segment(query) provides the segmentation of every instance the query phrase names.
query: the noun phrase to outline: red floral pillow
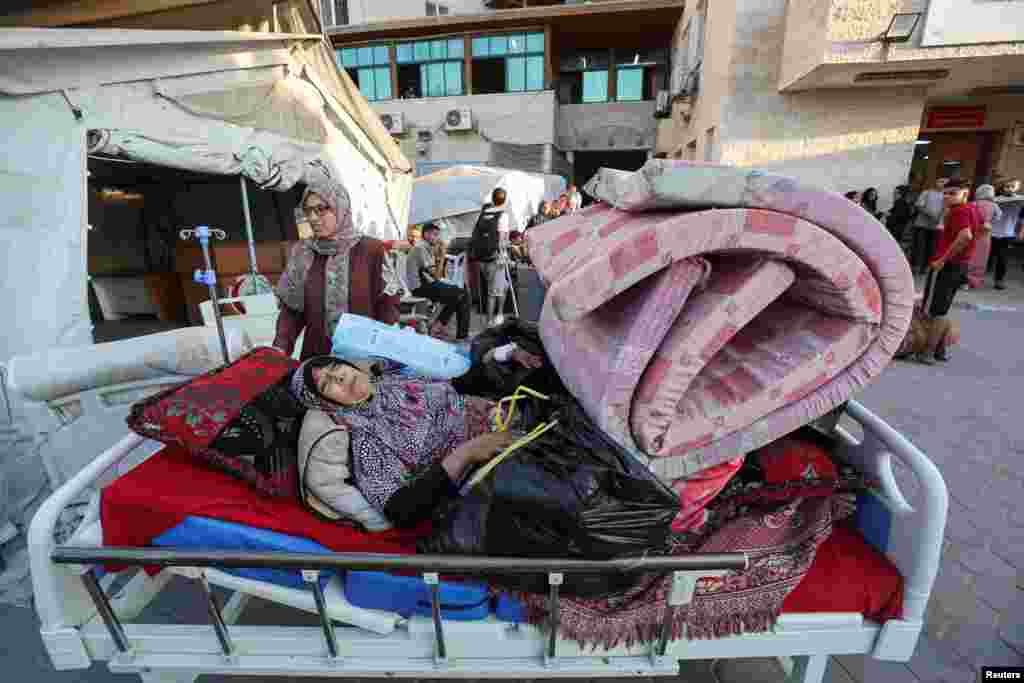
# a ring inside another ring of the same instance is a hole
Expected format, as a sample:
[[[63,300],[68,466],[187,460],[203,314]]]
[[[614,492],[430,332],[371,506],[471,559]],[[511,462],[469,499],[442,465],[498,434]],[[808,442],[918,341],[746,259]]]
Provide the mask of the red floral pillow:
[[[800,498],[829,496],[835,493],[857,492],[874,484],[853,467],[833,458],[824,437],[805,429],[780,439],[749,454],[740,470],[717,498],[721,502],[727,501],[737,505],[753,505],[782,502]]]
[[[292,358],[274,348],[260,347],[248,353],[229,365],[212,371],[147,398],[133,405],[127,420],[129,427],[138,434],[167,444],[180,446],[217,468],[249,482],[262,493],[274,496],[296,495],[297,485],[295,458],[274,457],[274,466],[269,468],[241,455],[216,447],[229,441],[217,439],[228,427],[248,421],[253,411],[266,402],[263,397],[273,394],[299,365]]]

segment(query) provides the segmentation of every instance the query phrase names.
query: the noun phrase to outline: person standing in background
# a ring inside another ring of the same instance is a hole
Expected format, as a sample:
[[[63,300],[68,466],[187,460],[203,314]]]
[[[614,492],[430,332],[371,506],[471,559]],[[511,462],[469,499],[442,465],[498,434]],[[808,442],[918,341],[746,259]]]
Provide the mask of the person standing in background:
[[[863,208],[874,217],[879,220],[881,220],[883,214],[879,212],[877,207],[878,197],[878,193],[876,188],[872,187],[866,189],[861,197],[860,203]]]
[[[947,177],[936,179],[935,188],[923,191],[916,202],[917,216],[914,223],[913,250],[913,259],[912,264],[919,274],[926,274],[928,266],[928,261],[934,252],[937,239],[942,230],[942,221],[944,206],[944,198],[943,191],[948,181]]]
[[[909,188],[906,184],[895,187],[893,205],[887,217],[886,226],[897,242],[902,246],[907,226],[913,218],[914,208],[909,196]]]
[[[583,198],[581,193],[580,193],[575,185],[570,185],[568,188],[569,213],[574,213],[582,208]]]
[[[992,228],[994,221],[1001,218],[1002,212],[994,200],[995,192],[993,185],[985,184],[978,187],[975,193],[975,200],[974,205],[979,213],[980,233],[977,238],[974,253],[968,267],[968,285],[973,289],[984,287],[987,264],[990,257]]]
[[[1024,221],[1024,195],[1018,194],[1020,183],[1015,179],[1007,179],[1000,184],[1000,190],[995,202],[1001,211],[1001,215],[993,221],[992,238],[992,256],[994,263],[995,289],[1000,290],[1006,289],[1004,283],[1007,267],[1007,251],[1013,242],[1021,239]]]

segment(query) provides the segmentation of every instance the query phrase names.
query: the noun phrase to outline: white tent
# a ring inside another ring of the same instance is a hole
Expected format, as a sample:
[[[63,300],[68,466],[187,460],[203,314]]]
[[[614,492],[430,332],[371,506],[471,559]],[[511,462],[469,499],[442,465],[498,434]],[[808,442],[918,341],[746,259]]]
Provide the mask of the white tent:
[[[371,235],[389,239],[404,236],[412,181],[411,167],[366,103],[333,62],[332,52],[321,35],[212,31],[84,29],[0,29],[0,118],[4,147],[0,168],[0,266],[4,281],[4,334],[0,341],[0,361],[34,350],[92,343],[86,284],[86,159],[90,154],[206,173],[246,176],[267,189],[286,191],[297,183],[319,162],[350,189],[355,217]]]
[[[565,180],[561,176],[537,174],[499,168],[479,166],[455,166],[416,179],[413,185],[409,219],[410,224],[420,224],[430,221],[440,221],[448,224],[451,233],[446,237],[469,236],[484,202],[489,202],[492,190],[499,187],[506,190],[509,216],[512,230],[523,230],[542,201],[556,199],[566,188]]]

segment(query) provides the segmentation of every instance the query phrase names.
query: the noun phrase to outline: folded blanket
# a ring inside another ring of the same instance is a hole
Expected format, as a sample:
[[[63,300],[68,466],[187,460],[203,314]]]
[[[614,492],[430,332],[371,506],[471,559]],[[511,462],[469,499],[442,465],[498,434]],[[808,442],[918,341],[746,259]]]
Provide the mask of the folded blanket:
[[[885,367],[899,347],[910,322],[914,293],[911,271],[899,246],[877,220],[841,196],[802,185],[791,179],[745,169],[654,160],[634,174],[603,170],[586,186],[589,193],[605,202],[527,232],[531,258],[549,288],[540,324],[544,345],[562,379],[600,426],[638,456],[648,456],[652,469],[666,480],[676,481],[735,459],[796,429],[846,401]]]

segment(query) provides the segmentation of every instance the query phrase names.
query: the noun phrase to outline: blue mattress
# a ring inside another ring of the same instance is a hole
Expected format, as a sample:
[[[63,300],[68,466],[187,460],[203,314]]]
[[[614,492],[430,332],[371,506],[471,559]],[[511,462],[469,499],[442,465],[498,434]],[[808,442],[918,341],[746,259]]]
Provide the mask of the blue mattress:
[[[331,554],[329,549],[308,539],[241,524],[196,516],[191,516],[153,540],[155,546],[195,549],[274,551],[320,554]],[[354,606],[395,612],[405,617],[416,615],[429,617],[432,613],[430,590],[420,577],[394,575],[382,572],[351,571],[346,573],[344,584],[347,598]],[[443,619],[467,621],[487,618],[493,610],[500,620],[515,622],[524,621],[522,605],[516,598],[502,594],[495,598],[485,584],[441,581],[440,587]],[[225,572],[241,577],[291,588],[304,589],[306,585],[298,570],[226,568]],[[332,570],[324,570],[319,577],[322,585],[336,573]]]
[[[331,554],[330,550],[311,540],[245,525],[208,518],[191,516],[154,539],[153,544],[157,546],[196,549],[274,551],[321,554]],[[262,581],[291,588],[306,588],[305,584],[298,570],[231,568],[222,571],[245,578]],[[320,573],[321,585],[329,580],[334,573],[332,569]]]

